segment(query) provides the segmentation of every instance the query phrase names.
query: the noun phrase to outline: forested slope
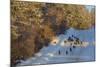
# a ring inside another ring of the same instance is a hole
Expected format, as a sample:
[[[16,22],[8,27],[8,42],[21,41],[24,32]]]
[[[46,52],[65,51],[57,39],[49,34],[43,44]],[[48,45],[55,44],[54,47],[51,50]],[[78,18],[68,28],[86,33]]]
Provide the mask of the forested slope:
[[[64,34],[65,30],[70,29],[68,28],[72,27],[76,29],[88,29],[94,25],[95,19],[95,13],[93,8],[91,12],[90,12],[86,9],[84,5],[60,4],[41,3],[28,2],[20,1],[14,1],[12,0],[11,3],[11,60],[12,62],[10,63],[14,64],[16,60],[21,58],[22,57],[27,58],[32,56],[36,53],[44,46],[48,46],[48,44],[52,39],[53,38],[60,34]]]

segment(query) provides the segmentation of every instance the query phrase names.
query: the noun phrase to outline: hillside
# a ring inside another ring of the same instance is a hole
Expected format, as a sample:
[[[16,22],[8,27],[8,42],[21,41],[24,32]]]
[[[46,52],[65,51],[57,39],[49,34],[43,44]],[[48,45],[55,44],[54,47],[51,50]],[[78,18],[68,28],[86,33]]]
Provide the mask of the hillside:
[[[19,1],[15,1],[11,0],[11,61],[12,65],[14,65],[16,64],[16,60],[23,58],[26,59],[30,57],[35,55],[35,53],[39,52],[41,48],[48,46],[48,43],[55,37],[56,37],[61,34],[64,34],[66,30],[67,30],[72,27],[72,28],[80,30],[80,29],[83,30],[88,29],[95,25],[95,11],[92,11],[95,10],[94,7],[90,13],[87,9],[86,9],[84,5],[60,4],[42,3]]]

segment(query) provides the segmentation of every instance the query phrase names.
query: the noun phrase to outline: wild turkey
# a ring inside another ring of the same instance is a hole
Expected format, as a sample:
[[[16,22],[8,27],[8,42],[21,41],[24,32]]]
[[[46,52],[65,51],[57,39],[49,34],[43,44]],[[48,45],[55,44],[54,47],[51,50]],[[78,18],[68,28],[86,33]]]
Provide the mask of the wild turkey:
[[[70,48],[70,52],[72,52],[72,48]]]
[[[73,45],[73,48],[75,48],[77,47]]]
[[[66,54],[67,56],[68,52],[66,49]]]
[[[60,56],[61,53],[59,49],[58,53]]]

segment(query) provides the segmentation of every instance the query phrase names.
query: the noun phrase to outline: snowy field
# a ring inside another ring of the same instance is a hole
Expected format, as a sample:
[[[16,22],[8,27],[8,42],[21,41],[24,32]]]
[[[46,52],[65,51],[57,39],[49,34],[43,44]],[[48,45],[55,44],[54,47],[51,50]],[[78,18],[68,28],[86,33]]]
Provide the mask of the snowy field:
[[[95,44],[94,46],[95,42],[95,30],[93,26],[91,29],[85,30],[76,30],[72,28],[71,28],[64,33],[66,34],[62,34],[58,36],[59,41],[57,41],[57,42],[54,46],[53,43],[50,43],[49,46],[45,47],[44,47],[39,51],[41,52],[36,53],[35,56],[28,59],[24,61],[23,61],[19,64],[16,66],[22,65],[20,66],[27,65],[31,65],[46,64],[61,63],[65,63],[78,62],[93,61],[95,60]],[[64,40],[68,38],[70,36],[72,36],[73,35],[79,38],[81,41],[88,42],[88,44],[86,47],[74,46],[76,47],[70,46],[64,46]]]

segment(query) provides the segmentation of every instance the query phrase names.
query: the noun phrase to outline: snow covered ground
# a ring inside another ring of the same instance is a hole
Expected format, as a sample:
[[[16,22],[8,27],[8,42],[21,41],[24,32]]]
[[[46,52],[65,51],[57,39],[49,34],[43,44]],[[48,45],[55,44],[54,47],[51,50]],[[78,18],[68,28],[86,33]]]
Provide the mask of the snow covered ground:
[[[55,44],[57,45],[53,45],[50,43],[48,47],[44,47],[39,51],[41,52],[36,53],[35,56],[30,58],[25,61],[23,61],[19,64],[17,64],[22,66],[25,65],[32,65],[45,64],[60,63],[67,63],[74,62],[93,61],[95,60],[95,45],[93,45],[95,41],[95,30],[93,26],[91,29],[87,30],[76,30],[72,28],[71,28],[64,33],[66,34],[62,34],[58,36],[59,41]],[[70,36],[71,36],[74,35],[78,37],[81,41],[85,41],[89,43],[89,45],[85,47],[80,47],[78,46],[74,48],[71,46],[62,46],[63,43],[65,39],[66,39]]]

